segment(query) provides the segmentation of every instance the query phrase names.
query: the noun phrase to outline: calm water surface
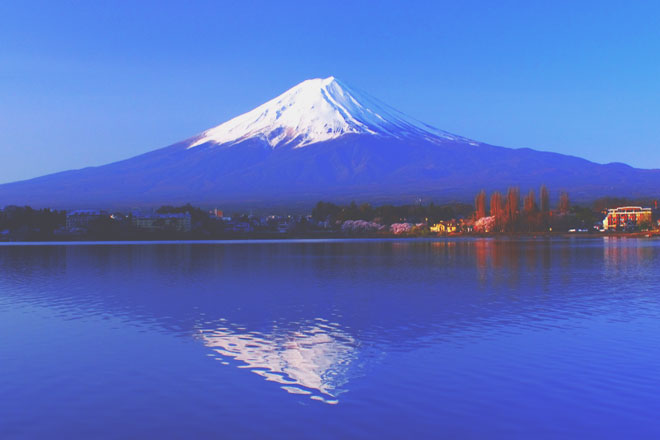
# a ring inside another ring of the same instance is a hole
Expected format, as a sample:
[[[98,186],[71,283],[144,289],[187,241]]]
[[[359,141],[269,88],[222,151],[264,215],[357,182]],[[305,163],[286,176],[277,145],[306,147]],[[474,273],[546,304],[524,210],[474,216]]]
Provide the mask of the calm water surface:
[[[485,239],[446,241],[303,241],[291,242],[0,246],[0,438],[247,438],[660,438],[660,241],[623,239],[512,241]]]

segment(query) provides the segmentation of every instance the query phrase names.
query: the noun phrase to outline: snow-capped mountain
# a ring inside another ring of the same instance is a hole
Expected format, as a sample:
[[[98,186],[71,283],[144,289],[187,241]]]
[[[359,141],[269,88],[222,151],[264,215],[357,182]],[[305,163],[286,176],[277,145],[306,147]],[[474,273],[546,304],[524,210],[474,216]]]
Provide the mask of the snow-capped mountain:
[[[274,148],[285,146],[296,148],[337,138],[347,134],[366,134],[399,138],[414,137],[422,137],[431,141],[442,140],[458,141],[475,144],[473,141],[454,135],[417,121],[390,107],[365,93],[351,88],[334,77],[330,77],[323,79],[309,79],[295,86],[281,95],[250,111],[202,133],[188,148],[206,144],[233,144],[253,138],[261,139]]]
[[[0,185],[0,206],[13,204],[61,208],[128,208],[186,203],[227,208],[269,209],[274,207],[308,209],[318,201],[412,202],[420,198],[438,201],[470,201],[478,190],[503,190],[516,184],[524,191],[546,184],[553,191],[569,190],[573,199],[586,199],[604,196],[650,196],[660,192],[660,170],[639,170],[620,163],[603,165],[575,157],[527,149],[513,149],[488,145],[440,130],[415,120],[334,78],[306,80],[255,109],[181,142],[128,159],[102,166],[63,172],[24,181]]]

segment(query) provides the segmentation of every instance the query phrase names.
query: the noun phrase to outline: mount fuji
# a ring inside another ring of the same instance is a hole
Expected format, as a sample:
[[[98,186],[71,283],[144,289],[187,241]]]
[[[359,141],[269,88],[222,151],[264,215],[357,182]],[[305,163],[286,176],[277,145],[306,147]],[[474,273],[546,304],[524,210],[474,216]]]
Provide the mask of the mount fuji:
[[[304,81],[278,97],[246,113],[205,132],[188,147],[190,148],[210,143],[216,145],[233,144],[253,138],[261,139],[273,148],[285,146],[297,148],[320,142],[332,140],[348,134],[365,134],[388,138],[403,139],[424,139],[434,142],[442,140],[471,142],[467,140],[414,120],[370,96],[352,89],[333,77],[323,79],[315,79]]]
[[[365,93],[330,77],[305,81],[255,109],[181,142],[128,159],[102,166],[62,172],[28,180],[0,185],[0,206],[14,204],[61,208],[93,208],[154,206],[164,204],[190,203],[209,206],[262,208],[271,207],[308,207],[319,200],[338,201],[411,202],[419,198],[440,201],[460,200],[468,202],[479,189],[501,190],[516,184],[524,191],[544,184],[556,191],[569,190],[573,199],[588,199],[606,195],[634,197],[650,196],[660,192],[660,170],[636,169],[620,163],[599,164],[575,157],[525,148],[513,149],[489,145],[440,130],[409,117]]]

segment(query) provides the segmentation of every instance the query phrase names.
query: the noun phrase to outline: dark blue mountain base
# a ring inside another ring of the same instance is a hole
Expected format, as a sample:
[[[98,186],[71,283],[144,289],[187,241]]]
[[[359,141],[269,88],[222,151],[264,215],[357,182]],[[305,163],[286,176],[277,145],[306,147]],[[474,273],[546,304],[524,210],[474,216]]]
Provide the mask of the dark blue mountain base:
[[[570,191],[572,200],[587,200],[606,195],[632,197],[650,196],[660,192],[660,170],[636,169],[623,164],[598,164],[576,157],[527,149],[511,149],[483,144],[471,145],[461,142],[433,142],[422,139],[399,139],[362,134],[349,134],[336,139],[298,148],[279,147],[274,149],[259,139],[228,145],[205,144],[188,150],[189,140],[129,159],[103,166],[63,172],[24,181],[0,185],[0,205],[14,204],[60,208],[125,208],[187,203],[228,207],[310,207],[318,200],[342,202],[356,200],[374,203],[405,203],[421,198],[427,201],[470,201],[478,190],[503,190],[512,185],[519,186],[523,192],[544,184],[553,189]]]

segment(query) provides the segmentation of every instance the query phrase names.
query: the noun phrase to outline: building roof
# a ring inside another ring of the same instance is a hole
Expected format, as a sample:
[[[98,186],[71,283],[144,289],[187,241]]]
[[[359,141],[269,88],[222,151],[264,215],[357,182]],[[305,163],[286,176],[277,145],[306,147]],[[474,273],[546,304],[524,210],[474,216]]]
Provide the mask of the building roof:
[[[71,211],[67,212],[67,216],[84,215],[101,215],[105,214],[101,211],[97,210],[73,210],[75,211]]]
[[[190,218],[190,213],[168,213],[160,214],[157,213],[153,214],[139,215],[141,214],[134,215],[135,218],[142,219],[159,219],[186,218]]]
[[[644,211],[650,211],[653,209],[649,208],[644,208],[640,206],[626,206],[622,207],[612,208],[608,209],[608,212],[621,212],[626,211],[630,212],[631,211],[635,212]]]

